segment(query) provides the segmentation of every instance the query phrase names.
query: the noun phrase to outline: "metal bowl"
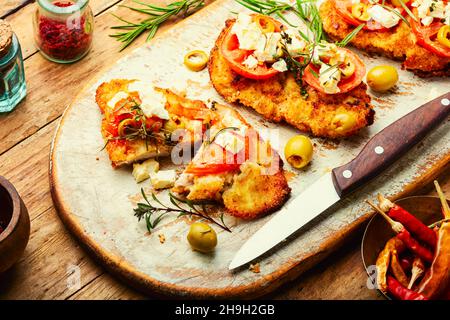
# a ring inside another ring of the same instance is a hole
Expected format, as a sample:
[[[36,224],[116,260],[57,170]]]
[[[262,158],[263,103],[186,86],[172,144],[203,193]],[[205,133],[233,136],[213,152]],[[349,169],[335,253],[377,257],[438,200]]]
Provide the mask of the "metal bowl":
[[[376,214],[369,222],[364,233],[361,246],[361,251],[363,263],[366,271],[369,277],[373,277],[373,267],[375,264],[378,256],[384,247],[387,241],[395,235],[388,223],[381,215]],[[413,196],[397,200],[396,203],[415,216],[427,225],[440,220],[443,219],[439,197],[427,196]],[[391,299],[389,296],[380,291],[387,299]]]

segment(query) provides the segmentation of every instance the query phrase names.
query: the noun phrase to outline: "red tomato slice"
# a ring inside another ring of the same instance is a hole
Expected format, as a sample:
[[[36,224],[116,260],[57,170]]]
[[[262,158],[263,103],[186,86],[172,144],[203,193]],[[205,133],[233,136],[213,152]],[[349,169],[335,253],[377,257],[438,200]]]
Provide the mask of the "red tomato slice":
[[[366,23],[363,29],[371,31],[386,31],[390,29],[383,26],[379,23],[371,19],[367,22],[365,21],[359,20],[353,16],[351,12],[352,6],[352,2],[349,0],[335,0],[335,4],[338,14],[349,24],[353,26],[358,26],[362,24],[362,23]],[[363,0],[362,3],[368,3],[368,0]]]
[[[239,49],[239,43],[238,39],[236,35],[231,33],[232,24],[228,29],[225,36],[220,49],[223,56],[233,71],[242,76],[248,78],[258,80],[262,80],[270,78],[274,76],[280,72],[270,67],[266,63],[259,65],[255,68],[251,69],[243,65],[242,62],[249,56],[254,52],[252,51]],[[278,32],[281,30],[282,24],[275,20],[269,17],[266,17],[274,23],[275,27],[275,31]]]
[[[348,78],[342,80],[338,83],[339,93],[344,93],[349,91],[353,89],[359,85],[362,81],[366,73],[365,66],[363,62],[356,54],[349,50],[344,48],[340,48],[339,50],[344,50],[346,54],[355,65],[355,71],[353,75]],[[303,79],[307,84],[319,91],[325,93],[324,89],[320,85],[319,79],[315,76],[319,73],[319,67],[311,63],[305,68]]]
[[[248,159],[249,149],[248,151],[249,143],[248,138],[236,134],[239,138],[245,139],[245,148],[236,154],[228,151],[221,146],[215,143],[206,146],[202,152],[202,156],[195,163],[191,163],[186,170],[187,173],[191,173],[197,175],[202,175],[215,174],[239,170],[240,165]]]
[[[441,57],[450,58],[450,48],[443,45],[436,40],[436,37],[439,30],[444,24],[440,21],[434,22],[428,26],[424,26],[419,22],[414,21],[410,16],[409,20],[412,30],[416,38],[416,43],[433,53]],[[413,10],[413,12],[417,18],[417,8]]]

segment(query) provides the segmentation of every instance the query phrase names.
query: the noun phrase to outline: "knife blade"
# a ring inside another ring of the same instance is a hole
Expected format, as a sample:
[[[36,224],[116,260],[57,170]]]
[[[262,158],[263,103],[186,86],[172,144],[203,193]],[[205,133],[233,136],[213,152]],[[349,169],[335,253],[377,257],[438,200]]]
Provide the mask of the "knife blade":
[[[247,263],[258,257],[271,249],[318,216],[327,209],[349,194],[375,177],[423,138],[429,132],[448,117],[450,113],[450,91],[416,109],[393,123],[372,137],[357,156],[348,163],[334,169],[320,178],[307,189],[289,202],[271,219],[253,235],[246,242],[237,252],[229,266],[230,271]]]

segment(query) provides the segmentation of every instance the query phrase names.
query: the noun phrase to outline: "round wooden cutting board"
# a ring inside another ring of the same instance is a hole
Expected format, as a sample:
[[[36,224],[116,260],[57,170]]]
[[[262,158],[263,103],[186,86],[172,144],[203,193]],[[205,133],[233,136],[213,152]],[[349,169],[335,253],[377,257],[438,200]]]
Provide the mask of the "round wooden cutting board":
[[[314,265],[342,243],[346,236],[371,216],[363,200],[374,197],[378,192],[397,198],[411,192],[429,181],[450,161],[450,125],[448,121],[429,136],[379,177],[326,212],[290,239],[259,259],[260,273],[254,273],[246,267],[233,271],[227,270],[231,259],[243,243],[271,217],[246,222],[226,216],[226,223],[232,228],[232,234],[215,227],[218,234],[218,246],[213,254],[205,255],[192,251],[185,240],[191,219],[167,216],[151,234],[147,232],[144,221],[139,222],[133,214],[133,208],[140,197],[141,186],[151,193],[151,187],[148,181],[138,184],[133,179],[130,168],[113,169],[105,151],[101,150],[104,144],[100,132],[101,115],[95,101],[95,90],[101,82],[116,78],[142,79],[160,87],[183,91],[191,98],[222,101],[210,84],[207,70],[197,73],[188,71],[183,65],[183,57],[186,52],[197,49],[209,52],[226,19],[232,15],[230,11],[242,10],[233,0],[225,0],[215,2],[156,38],[147,46],[142,47],[120,61],[97,81],[90,83],[65,112],[56,133],[51,153],[50,182],[54,202],[65,225],[93,256],[110,271],[131,285],[145,292],[199,298],[232,298],[257,297],[269,292]],[[292,196],[296,196],[327,171],[352,159],[370,137],[392,122],[445,90],[446,81],[438,79],[423,81],[400,69],[399,94],[374,97],[377,115],[375,124],[355,137],[337,143],[313,138],[316,145],[314,162],[304,171],[296,171],[290,182]],[[298,132],[286,126],[269,123],[253,112],[236,106],[248,121],[268,137],[270,127],[279,129],[272,139],[273,146],[281,150],[286,140]],[[399,67],[396,63],[378,58],[365,58],[368,68],[381,62]],[[174,167],[165,159],[161,164],[163,169]],[[157,195],[167,201],[167,193],[163,192]],[[164,235],[166,241],[161,244],[159,235]]]

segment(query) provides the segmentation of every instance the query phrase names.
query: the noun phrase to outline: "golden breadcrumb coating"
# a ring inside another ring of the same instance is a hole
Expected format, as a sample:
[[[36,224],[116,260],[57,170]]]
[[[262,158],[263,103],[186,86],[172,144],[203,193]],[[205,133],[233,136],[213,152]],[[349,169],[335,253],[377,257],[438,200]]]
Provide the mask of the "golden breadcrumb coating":
[[[404,22],[400,20],[399,25],[388,30],[381,32],[361,30],[352,40],[351,44],[356,47],[370,53],[378,53],[393,59],[403,61],[403,66],[407,69],[422,77],[441,76],[450,76],[450,58],[446,58],[440,57],[415,43],[415,38],[409,26]],[[337,41],[342,39],[355,28],[347,23],[339,14],[336,9],[334,0],[326,0],[320,7],[319,11],[323,22],[323,28],[330,38]]]

